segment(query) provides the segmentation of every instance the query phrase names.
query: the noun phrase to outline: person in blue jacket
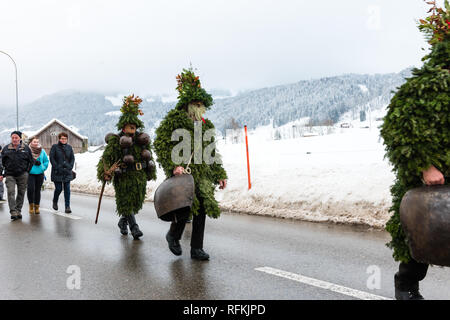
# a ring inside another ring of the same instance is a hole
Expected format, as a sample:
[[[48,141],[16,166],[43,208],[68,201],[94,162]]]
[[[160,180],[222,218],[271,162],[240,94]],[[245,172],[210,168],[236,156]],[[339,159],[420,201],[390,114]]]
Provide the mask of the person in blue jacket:
[[[29,146],[31,150],[34,161],[35,160],[34,164],[29,173],[28,181],[27,194],[28,199],[29,203],[29,214],[40,214],[39,205],[40,207],[41,192],[41,188],[43,184],[45,176],[44,173],[47,169],[49,164],[49,160],[47,155],[45,151],[42,147],[39,142],[39,138],[35,136],[29,140]]]

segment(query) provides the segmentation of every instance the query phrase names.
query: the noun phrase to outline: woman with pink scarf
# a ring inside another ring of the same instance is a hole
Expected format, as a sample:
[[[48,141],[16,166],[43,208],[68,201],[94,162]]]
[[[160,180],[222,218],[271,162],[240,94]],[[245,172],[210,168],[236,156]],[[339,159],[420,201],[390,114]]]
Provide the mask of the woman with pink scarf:
[[[45,151],[42,147],[39,142],[39,138],[35,136],[30,139],[29,146],[32,152],[32,155],[35,162],[31,170],[30,169],[28,180],[27,195],[29,203],[29,214],[40,214],[39,205],[40,207],[41,189],[42,185],[44,181],[44,171],[48,168],[49,160],[47,155]]]

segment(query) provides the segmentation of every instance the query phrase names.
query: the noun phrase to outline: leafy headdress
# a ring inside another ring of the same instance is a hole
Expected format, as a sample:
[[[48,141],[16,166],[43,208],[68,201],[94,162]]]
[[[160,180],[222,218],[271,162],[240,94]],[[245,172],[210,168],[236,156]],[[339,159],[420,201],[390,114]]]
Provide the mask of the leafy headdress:
[[[211,95],[206,92],[206,90],[201,87],[201,84],[198,76],[195,75],[192,67],[188,69],[183,69],[182,73],[176,76],[177,82],[177,88],[176,88],[179,93],[178,98],[178,102],[175,109],[181,110],[185,109],[187,105],[191,102],[198,101],[202,102],[207,110],[213,103],[213,99]]]
[[[445,0],[443,9],[436,6],[436,0],[428,1],[426,3],[432,6],[428,12],[432,15],[418,21],[420,22],[419,28],[425,35],[428,42],[431,46],[431,52],[422,59],[422,60],[427,62],[431,66],[449,70],[450,68],[450,5],[448,0]]]
[[[120,110],[123,113],[120,117],[119,121],[116,126],[117,126],[118,130],[122,130],[126,124],[135,124],[137,129],[139,128],[144,129],[144,123],[138,117],[138,115],[143,115],[143,111],[139,109],[139,104],[143,101],[138,96],[134,97],[134,94],[128,96],[123,98],[123,105]]]

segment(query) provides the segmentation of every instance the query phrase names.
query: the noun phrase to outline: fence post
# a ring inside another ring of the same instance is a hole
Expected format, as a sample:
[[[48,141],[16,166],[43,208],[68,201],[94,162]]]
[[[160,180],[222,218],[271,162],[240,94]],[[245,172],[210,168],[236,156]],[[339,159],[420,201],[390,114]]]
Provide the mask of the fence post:
[[[248,188],[250,191],[251,187],[250,168],[249,161],[249,157],[248,142],[247,131],[247,127],[246,125],[244,126],[245,130],[245,134],[246,146],[247,160],[248,178]]]

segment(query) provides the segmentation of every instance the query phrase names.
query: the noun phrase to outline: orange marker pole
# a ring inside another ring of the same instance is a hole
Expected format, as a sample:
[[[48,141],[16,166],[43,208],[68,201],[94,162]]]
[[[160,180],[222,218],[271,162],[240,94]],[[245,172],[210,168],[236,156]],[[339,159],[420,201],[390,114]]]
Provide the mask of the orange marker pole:
[[[245,130],[245,136],[246,144],[247,160],[248,178],[248,188],[250,191],[251,187],[250,168],[249,161],[249,157],[248,142],[247,131],[247,127],[246,125],[244,126]]]

